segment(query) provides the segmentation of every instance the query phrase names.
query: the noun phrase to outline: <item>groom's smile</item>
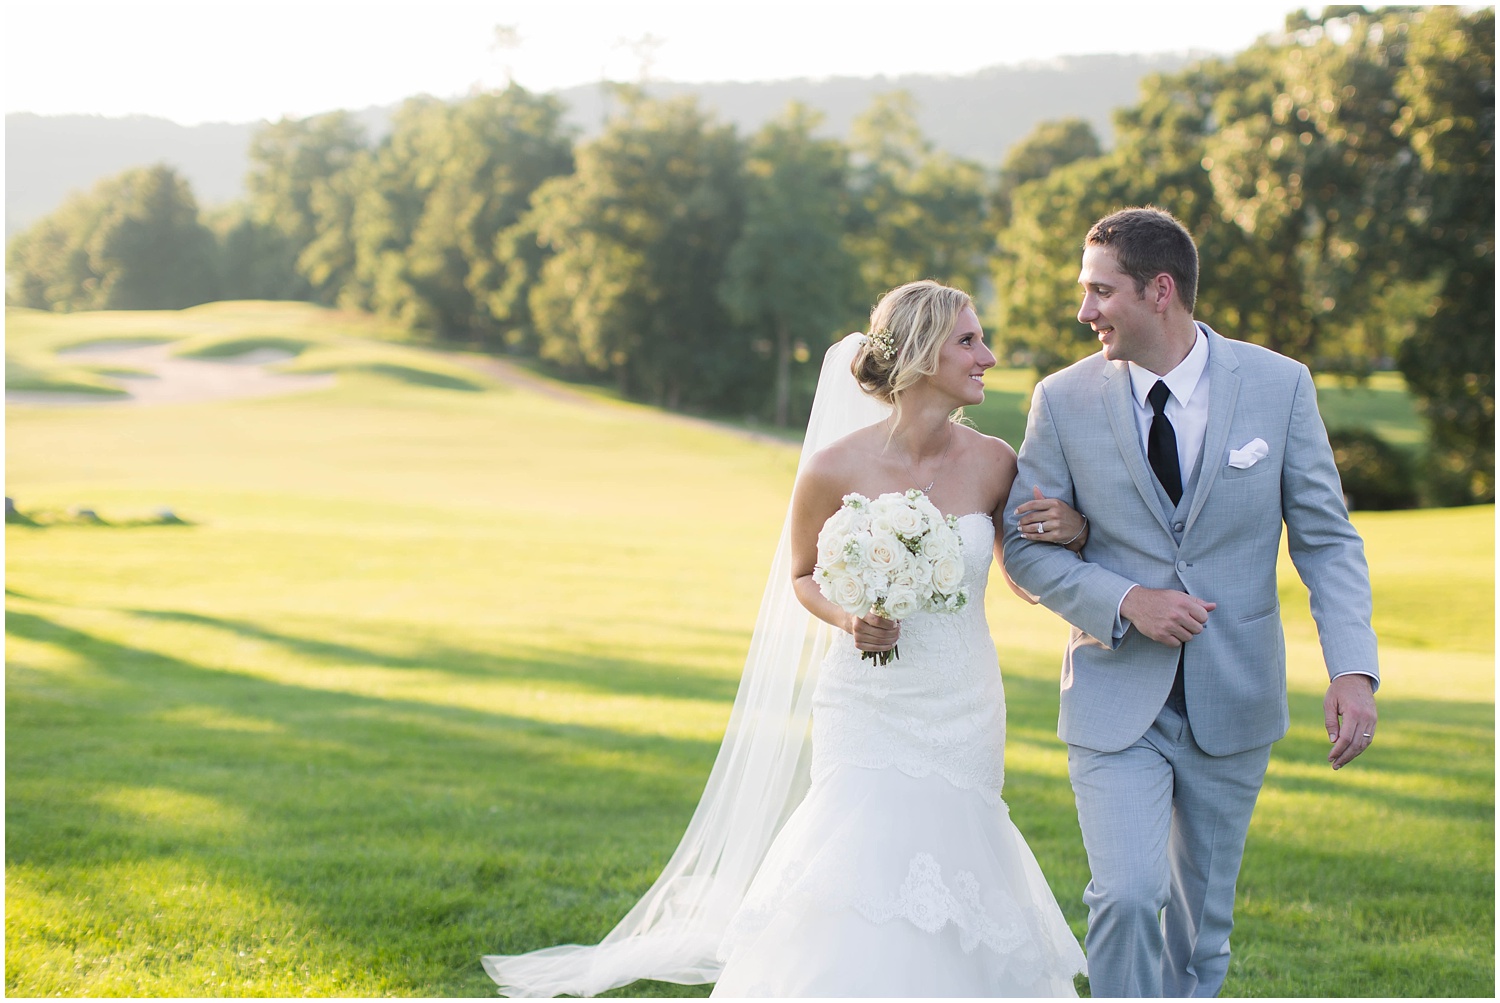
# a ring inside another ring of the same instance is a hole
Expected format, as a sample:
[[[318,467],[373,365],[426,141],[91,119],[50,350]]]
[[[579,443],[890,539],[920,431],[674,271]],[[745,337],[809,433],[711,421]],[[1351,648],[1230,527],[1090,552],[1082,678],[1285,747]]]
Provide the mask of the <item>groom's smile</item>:
[[[1150,299],[1136,290],[1134,279],[1120,268],[1113,250],[1092,244],[1084,251],[1079,279],[1084,297],[1077,315],[1078,322],[1091,326],[1102,346],[1105,357],[1111,361],[1142,361],[1142,355],[1151,352],[1153,328],[1161,326],[1158,313]]]

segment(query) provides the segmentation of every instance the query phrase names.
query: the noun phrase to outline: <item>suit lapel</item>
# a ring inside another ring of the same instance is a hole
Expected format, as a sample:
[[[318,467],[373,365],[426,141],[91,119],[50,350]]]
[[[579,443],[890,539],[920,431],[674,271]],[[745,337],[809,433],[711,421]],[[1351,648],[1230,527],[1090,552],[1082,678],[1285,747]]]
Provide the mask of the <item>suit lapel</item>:
[[[1147,465],[1135,416],[1135,404],[1131,390],[1128,368],[1123,363],[1106,363],[1104,370],[1104,396],[1105,408],[1120,454],[1135,485],[1146,505],[1170,537],[1171,531],[1156,490],[1154,476]]]
[[[1185,532],[1190,531],[1213,488],[1219,481],[1241,380],[1237,373],[1238,363],[1230,344],[1206,326],[1199,323],[1209,339],[1208,371],[1210,379],[1209,413],[1199,465],[1199,475],[1185,526]]]

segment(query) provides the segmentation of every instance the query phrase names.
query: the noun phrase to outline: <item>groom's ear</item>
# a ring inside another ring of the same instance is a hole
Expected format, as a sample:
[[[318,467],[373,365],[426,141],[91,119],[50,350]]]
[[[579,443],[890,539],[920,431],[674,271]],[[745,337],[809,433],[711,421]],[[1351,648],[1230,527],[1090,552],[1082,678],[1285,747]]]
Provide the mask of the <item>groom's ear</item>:
[[[1147,292],[1150,296],[1157,313],[1164,313],[1168,310],[1176,294],[1175,281],[1169,273],[1163,272],[1153,277],[1147,287]]]

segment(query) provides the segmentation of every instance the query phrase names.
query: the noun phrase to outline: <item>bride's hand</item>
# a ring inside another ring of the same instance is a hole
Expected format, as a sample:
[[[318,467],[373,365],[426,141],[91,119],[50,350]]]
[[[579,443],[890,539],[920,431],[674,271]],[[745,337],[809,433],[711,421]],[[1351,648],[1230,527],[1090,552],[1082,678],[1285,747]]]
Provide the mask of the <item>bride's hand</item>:
[[[892,650],[899,641],[900,627],[899,622],[886,619],[871,612],[864,617],[851,617],[848,630],[854,637],[856,649],[866,652],[882,652]]]
[[[1087,518],[1059,499],[1045,497],[1037,486],[1033,486],[1034,499],[1021,504],[1015,511],[1021,533],[1026,539],[1065,546],[1076,553],[1082,549],[1088,538]]]

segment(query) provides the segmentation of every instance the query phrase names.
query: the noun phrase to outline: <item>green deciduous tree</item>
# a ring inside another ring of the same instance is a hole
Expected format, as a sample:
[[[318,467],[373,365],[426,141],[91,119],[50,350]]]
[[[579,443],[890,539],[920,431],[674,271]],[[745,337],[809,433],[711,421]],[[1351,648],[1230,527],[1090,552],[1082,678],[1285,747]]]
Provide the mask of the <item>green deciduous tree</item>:
[[[626,90],[622,110],[598,139],[578,150],[576,173],[548,181],[538,191],[529,225],[550,255],[529,298],[544,357],[569,370],[609,376],[624,393],[668,406],[758,409],[765,398],[769,367],[732,322],[717,293],[730,249],[739,235],[744,213],[743,149],[732,128],[712,123],[692,100],[654,101]]]
[[[1410,251],[1418,254],[1441,285],[1418,323],[1416,333],[1401,346],[1400,365],[1432,428],[1430,481],[1439,502],[1458,503],[1494,500],[1495,276],[1495,66],[1494,8],[1464,14],[1451,7],[1435,8],[1410,29],[1405,65],[1396,90],[1405,103],[1401,113],[1402,131],[1423,170]]]
[[[780,118],[765,125],[750,142],[746,165],[748,185],[745,223],[729,254],[720,293],[731,314],[751,333],[753,347],[764,345],[774,362],[774,386],[771,413],[775,425],[786,426],[793,411],[793,369],[820,357],[831,336],[859,319],[858,296],[861,290],[857,264],[843,244],[847,192],[847,153],[840,143],[812,136],[820,117],[805,106],[794,102]]]
[[[927,277],[975,293],[984,276],[993,233],[987,214],[986,193],[989,181],[978,164],[934,150],[916,121],[915,102],[910,93],[899,91],[880,96],[854,123],[849,145],[856,165],[852,178],[853,208],[850,218],[850,247],[859,262],[868,301],[895,285]]]
[[[436,329],[449,336],[496,348],[505,342],[503,330],[528,323],[523,297],[514,295],[512,276],[530,274],[535,260],[511,261],[516,246],[501,236],[517,225],[529,208],[533,193],[546,179],[571,172],[573,165],[571,144],[562,126],[563,105],[554,97],[534,95],[514,83],[502,92],[474,96],[448,108],[440,145],[427,151],[420,174],[431,179],[420,218],[416,222],[408,252],[408,275],[415,294],[421,297]]]
[[[330,303],[339,291],[333,285],[314,286],[298,268],[298,258],[319,234],[318,193],[349,167],[366,149],[363,129],[349,112],[338,111],[302,119],[286,118],[257,130],[249,149],[251,168],[246,178],[248,222],[266,232],[241,239],[255,244],[263,258],[256,268],[266,274],[279,269],[283,290],[277,298],[298,299],[314,297]]]
[[[562,105],[553,97],[535,95],[514,84],[502,91],[476,95],[451,104],[424,97],[407,101],[393,118],[391,134],[376,148],[312,194],[319,232],[299,257],[299,268],[309,280],[338,283],[341,303],[368,309],[429,333],[494,349],[523,340],[514,330],[530,326],[523,291],[538,262],[507,235],[528,212],[533,192],[545,180],[572,170],[571,144],[562,125]]]
[[[18,305],[54,310],[109,309],[176,309],[211,300],[217,295],[214,238],[201,222],[190,185],[170,167],[158,165],[130,170],[99,183],[92,191],[70,198],[64,205],[11,242],[6,260]]]
[[[995,192],[995,225],[1002,227],[1008,222],[1011,192],[1022,183],[1046,177],[1059,168],[1076,161],[1097,158],[1103,151],[1091,125],[1078,117],[1042,122],[1008,152],[1002,164]]]
[[[1196,236],[1201,258],[1199,317],[1227,334],[1266,345],[1322,368],[1363,374],[1395,355],[1432,428],[1429,485],[1449,500],[1493,499],[1494,327],[1494,86],[1492,9],[1330,7],[1319,16],[1292,15],[1285,36],[1264,40],[1232,60],[1203,62],[1181,73],[1147,79],[1139,103],[1116,114],[1116,147],[1107,154],[1050,167],[1043,161],[1009,191],[1009,213],[994,263],[997,326],[1003,340],[1044,370],[1097,350],[1092,334],[1072,320],[1079,243],[1094,218],[1126,205],[1155,204],[1176,213]]]

